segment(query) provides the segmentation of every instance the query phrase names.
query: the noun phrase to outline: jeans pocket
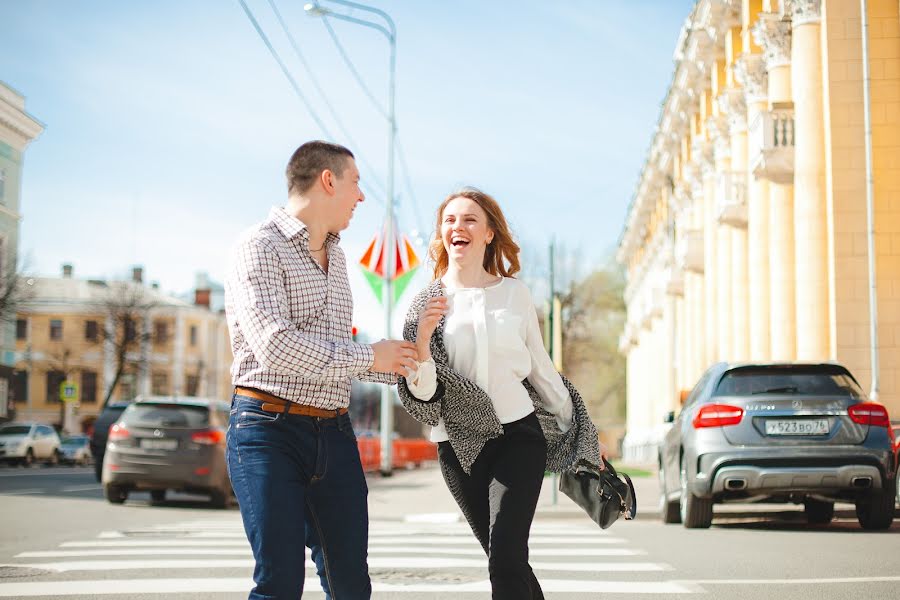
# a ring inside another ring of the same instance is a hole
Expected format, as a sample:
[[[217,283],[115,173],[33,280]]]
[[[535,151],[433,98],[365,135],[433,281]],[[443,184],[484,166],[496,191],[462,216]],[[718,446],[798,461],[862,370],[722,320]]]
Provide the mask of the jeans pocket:
[[[282,416],[282,413],[270,413],[254,407],[239,407],[234,416],[234,424],[235,428],[242,428],[254,426],[265,425],[279,421]]]

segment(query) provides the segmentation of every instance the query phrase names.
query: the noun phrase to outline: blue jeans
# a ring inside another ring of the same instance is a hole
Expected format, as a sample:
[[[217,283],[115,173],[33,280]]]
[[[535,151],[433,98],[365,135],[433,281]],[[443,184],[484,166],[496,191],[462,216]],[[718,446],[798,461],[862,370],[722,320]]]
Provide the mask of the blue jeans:
[[[305,578],[305,545],[310,548],[326,598],[330,600],[366,600],[372,596],[367,561],[368,532],[367,487],[351,422],[347,414],[332,419],[263,412],[259,400],[234,394],[227,437],[227,461],[230,478],[238,501],[245,530],[255,558],[254,585],[248,600],[295,600],[302,595]]]

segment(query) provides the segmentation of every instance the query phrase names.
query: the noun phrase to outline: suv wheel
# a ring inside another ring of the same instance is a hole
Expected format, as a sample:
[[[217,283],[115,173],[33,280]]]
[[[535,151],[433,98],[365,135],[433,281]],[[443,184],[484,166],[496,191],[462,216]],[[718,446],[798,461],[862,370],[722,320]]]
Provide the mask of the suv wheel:
[[[128,495],[128,491],[124,488],[120,486],[111,484],[106,484],[104,487],[104,495],[109,502],[115,504],[123,504],[127,499]]]
[[[153,490],[150,492],[152,503],[161,503],[165,501],[166,495],[166,490]]]
[[[813,499],[806,499],[804,503],[806,515],[808,523],[822,525],[830,523],[834,517],[834,503]]]
[[[681,492],[679,502],[679,509],[681,520],[686,528],[709,528],[712,522],[713,510],[713,503],[712,499],[699,498],[693,495],[688,488],[686,468],[682,463],[680,471]]]
[[[867,496],[856,501],[856,512],[859,523],[865,530],[882,530],[887,529],[891,526],[894,516],[894,489],[896,484],[894,480],[885,480],[882,488],[874,491]]]
[[[35,456],[34,458],[34,453],[32,448],[28,448],[21,462],[22,466],[26,467],[30,467],[34,462]]]
[[[49,457],[47,462],[48,466],[55,466],[59,465],[60,461],[60,453],[58,449],[54,449]]]
[[[665,483],[665,473],[661,466],[659,470],[659,484],[660,494],[659,505],[660,513],[663,523],[670,524],[676,524],[681,522],[680,506],[678,501],[668,501]]]

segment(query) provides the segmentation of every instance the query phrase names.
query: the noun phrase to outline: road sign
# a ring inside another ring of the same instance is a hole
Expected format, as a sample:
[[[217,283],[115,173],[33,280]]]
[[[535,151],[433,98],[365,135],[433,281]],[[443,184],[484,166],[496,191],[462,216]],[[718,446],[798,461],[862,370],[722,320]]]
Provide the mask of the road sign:
[[[79,388],[77,382],[67,380],[60,383],[60,399],[64,402],[79,402]]]

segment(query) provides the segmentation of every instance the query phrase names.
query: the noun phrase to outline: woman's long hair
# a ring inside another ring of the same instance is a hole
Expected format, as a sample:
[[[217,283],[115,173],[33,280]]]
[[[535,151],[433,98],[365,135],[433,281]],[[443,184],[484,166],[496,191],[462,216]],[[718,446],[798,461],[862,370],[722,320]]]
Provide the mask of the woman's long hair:
[[[436,217],[435,236],[429,247],[429,256],[434,262],[434,279],[439,279],[448,271],[449,257],[442,240],[441,229],[443,212],[449,202],[458,197],[466,198],[478,204],[487,215],[489,228],[493,231],[494,235],[491,243],[486,246],[483,264],[485,270],[495,276],[512,277],[520,270],[519,256],[520,248],[513,239],[505,217],[497,201],[489,195],[473,187],[465,187],[448,195],[438,208]]]

